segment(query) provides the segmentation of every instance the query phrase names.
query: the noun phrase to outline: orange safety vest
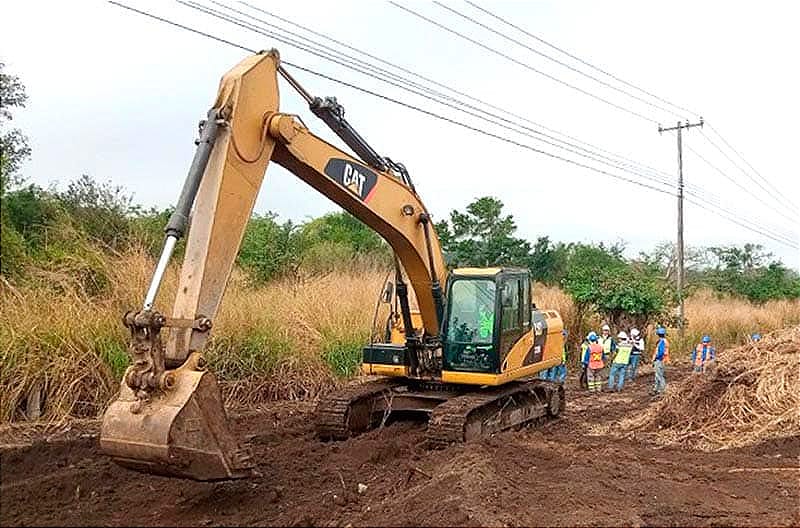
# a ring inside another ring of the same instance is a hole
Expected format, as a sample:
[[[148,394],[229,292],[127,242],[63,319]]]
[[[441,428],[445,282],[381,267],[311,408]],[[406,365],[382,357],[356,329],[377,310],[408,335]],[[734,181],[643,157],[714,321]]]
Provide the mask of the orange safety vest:
[[[588,367],[591,369],[599,369],[604,367],[603,356],[604,350],[601,344],[595,343],[591,343],[589,346],[589,358]]]
[[[669,363],[669,345],[670,347],[669,340],[665,337],[662,338],[664,340],[665,346],[664,354],[662,360],[663,363],[665,364]],[[656,350],[653,355],[654,359],[658,348],[658,340],[656,343]]]
[[[706,344],[706,357],[704,361],[703,356],[703,349],[704,345],[705,344],[701,343],[696,346],[695,362],[695,366],[702,366],[706,362],[711,362],[711,350],[712,346],[711,343]]]

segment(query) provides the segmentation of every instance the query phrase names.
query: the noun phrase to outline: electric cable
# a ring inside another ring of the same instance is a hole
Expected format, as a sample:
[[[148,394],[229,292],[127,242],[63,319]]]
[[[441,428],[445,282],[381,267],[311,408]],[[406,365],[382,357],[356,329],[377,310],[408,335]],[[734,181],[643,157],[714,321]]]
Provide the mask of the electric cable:
[[[428,116],[519,147],[583,168],[596,172],[642,187],[664,194],[676,196],[671,192],[634,180],[561,156],[545,151],[506,137],[481,129],[460,121],[376,92],[317,71],[286,61],[281,62],[286,65],[310,74],[413,110]],[[114,0],[107,0],[112,4],[151,18],[240,49],[254,53],[255,50],[211,34],[118,2]],[[744,228],[783,244],[798,249],[797,244],[784,241],[755,226],[740,222],[735,217],[728,217],[716,210],[711,211]],[[704,206],[688,198],[689,203],[702,207]]]
[[[365,71],[363,67],[342,60],[334,56],[329,52],[315,49],[306,43],[299,43],[294,39],[266,30],[244,20],[192,1],[176,0],[180,4],[254,32],[267,36],[306,52],[390,85],[420,96],[505,129],[531,138],[541,142],[605,165],[665,186],[672,186],[671,182],[662,177],[649,175],[632,171],[616,162],[607,162],[591,154],[585,154],[563,146],[535,137],[528,133],[504,125],[477,113],[459,108],[450,103],[437,100],[397,82],[383,78],[370,71]],[[227,7],[223,4],[214,1],[215,4]],[[239,11],[232,9],[235,13]]]
[[[574,67],[526,44],[469,16],[452,7],[446,5],[438,0],[433,0],[434,4],[488,31],[522,47],[532,52],[591,80],[607,88],[620,92],[626,96],[657,109],[670,114],[679,118],[683,118],[684,116],[641,97],[633,94],[625,90]]]
[[[466,3],[486,14],[515,29],[543,44],[607,76],[627,86],[635,89],[661,102],[683,111],[696,117],[700,115],[684,107],[671,102],[654,94],[607,71],[555,45],[496,14],[470,0],[465,0]]]
[[[701,136],[702,136],[735,167],[752,182],[754,183],[771,198],[773,199],[783,207],[788,207],[782,200],[780,196],[774,194],[767,189],[758,181],[737,163],[726,153],[715,142],[701,131],[700,132]],[[789,208],[788,210],[797,213],[796,209]]]
[[[640,113],[615,103],[611,101],[540,70],[511,56],[466,35],[419,13],[410,8],[399,4],[393,0],[389,0],[390,4],[419,18],[435,26],[459,37],[483,49],[556,82],[602,102],[617,109],[654,124],[658,124],[658,120],[646,116]]]

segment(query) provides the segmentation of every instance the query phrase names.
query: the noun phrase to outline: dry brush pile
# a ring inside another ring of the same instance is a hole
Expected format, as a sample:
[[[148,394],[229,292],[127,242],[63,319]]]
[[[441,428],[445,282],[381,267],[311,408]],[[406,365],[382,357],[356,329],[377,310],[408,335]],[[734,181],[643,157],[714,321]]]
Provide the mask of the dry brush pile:
[[[623,429],[652,433],[661,444],[680,444],[710,451],[757,444],[770,439],[800,436],[800,326],[773,332],[760,340],[720,352],[714,365],[707,373],[690,376],[670,386],[665,397],[641,416],[622,423]]]

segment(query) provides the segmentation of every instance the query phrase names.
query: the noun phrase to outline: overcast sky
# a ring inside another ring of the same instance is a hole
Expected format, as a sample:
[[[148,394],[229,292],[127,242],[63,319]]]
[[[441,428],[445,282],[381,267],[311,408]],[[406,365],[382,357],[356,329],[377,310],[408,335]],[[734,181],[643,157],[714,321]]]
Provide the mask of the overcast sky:
[[[17,112],[15,122],[30,137],[33,155],[23,172],[33,183],[62,185],[84,173],[122,185],[143,205],[167,206],[175,202],[193,154],[197,123],[214,99],[220,76],[247,53],[98,1],[50,2],[4,2],[0,35],[0,60],[28,86],[29,107]],[[496,14],[623,79],[704,116],[787,200],[800,204],[797,162],[800,81],[797,68],[799,4],[792,2],[669,2],[611,1],[479,2]],[[405,164],[430,211],[438,220],[484,194],[499,197],[517,221],[520,235],[532,239],[542,235],[565,241],[625,241],[631,255],[675,237],[676,199],[445,123],[301,71],[295,75],[314,95],[334,95],[345,105],[348,118],[379,152]],[[677,162],[675,134],[658,134],[657,125],[606,104],[447,33],[384,1],[282,2],[251,0],[251,3],[543,125],[675,175]],[[686,204],[686,245],[760,243],[794,267],[800,267],[800,253],[714,215],[712,201],[719,200],[743,222],[787,233],[798,243],[798,209],[781,206],[714,149],[695,128],[684,133],[684,141],[746,189],[747,193],[686,150],[683,158],[686,182],[712,190],[702,207]],[[285,59],[551,152],[559,151],[326,61],[262,35],[208,17],[175,2],[128,0],[130,4],[257,49],[278,48]],[[430,2],[398,1],[554,77],[670,126],[678,117],[620,94],[482,29]],[[256,205],[256,212],[274,211],[284,218],[301,221],[337,208],[280,167],[271,165]],[[615,81],[495,21],[461,0],[446,4],[608,82]],[[300,114],[315,133],[341,145],[286,84],[280,85],[282,110]],[[707,127],[702,132],[723,146]],[[271,23],[275,19],[250,11]]]

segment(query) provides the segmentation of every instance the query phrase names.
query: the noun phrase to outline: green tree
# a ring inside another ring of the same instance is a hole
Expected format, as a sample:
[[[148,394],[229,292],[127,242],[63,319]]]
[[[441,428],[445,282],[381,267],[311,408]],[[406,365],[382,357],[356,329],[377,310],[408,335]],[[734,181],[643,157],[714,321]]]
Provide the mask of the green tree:
[[[728,246],[707,248],[713,262],[711,268],[705,272],[705,282],[717,291],[747,298],[753,302],[762,303],[772,299],[800,299],[800,276],[794,271],[789,269],[779,261],[774,259],[772,254],[765,252],[763,246],[755,244],[746,244],[742,246]]]
[[[140,209],[133,205],[132,197],[126,194],[120,186],[113,186],[111,182],[99,183],[90,176],[85,174],[79,178],[69,183],[66,191],[57,193],[57,198],[79,228],[89,236],[110,248],[117,249],[124,247],[130,242],[129,238],[131,225],[130,219]]]
[[[549,237],[545,236],[537,239],[533,247],[530,259],[530,267],[533,280],[552,285],[559,284],[562,279],[566,276],[569,252],[569,247],[563,243],[559,243],[555,244],[550,241]]]
[[[5,64],[0,61],[0,196],[2,196],[9,187],[20,184],[23,180],[19,172],[22,162],[29,157],[31,152],[27,138],[18,128],[7,128],[7,123],[13,119],[12,109],[25,107],[27,100],[27,95],[24,86],[18,77],[5,73]]]
[[[350,249],[354,254],[361,254],[379,252],[386,252],[388,247],[376,232],[349,213],[343,211],[341,212],[329,213],[306,223],[302,228],[303,235],[306,239],[306,244],[311,245],[326,242],[343,245]]]
[[[602,244],[595,245],[575,244],[568,247],[567,271],[562,281],[562,288],[573,298],[576,308],[576,327],[582,327],[586,316],[595,310],[610,322],[618,326],[638,325],[643,326],[654,317],[664,315],[671,304],[672,295],[667,282],[660,272],[658,267],[644,263],[629,263],[623,256],[623,247],[618,244],[607,247]]]
[[[517,227],[511,215],[502,215],[503,202],[493,197],[482,197],[469,204],[464,213],[455,210],[450,213],[450,221],[444,220],[435,225],[448,260],[454,265],[459,266],[471,265],[476,266],[508,265],[529,267],[531,263],[531,244],[523,239],[514,236]]]
[[[304,248],[299,226],[288,220],[282,224],[276,221],[277,214],[269,212],[263,215],[254,215],[250,220],[246,228],[237,261],[250,275],[256,283],[263,283],[277,276],[288,273],[296,273],[299,265]]]

